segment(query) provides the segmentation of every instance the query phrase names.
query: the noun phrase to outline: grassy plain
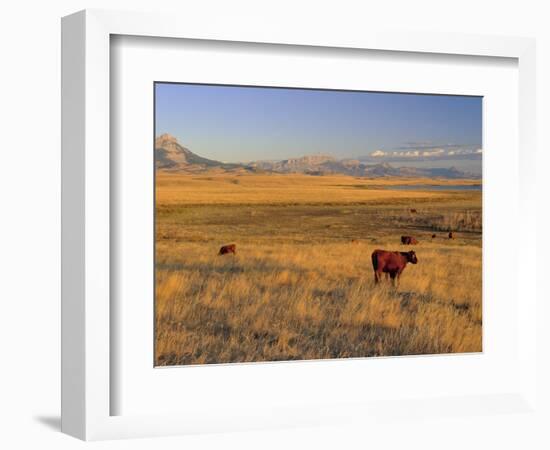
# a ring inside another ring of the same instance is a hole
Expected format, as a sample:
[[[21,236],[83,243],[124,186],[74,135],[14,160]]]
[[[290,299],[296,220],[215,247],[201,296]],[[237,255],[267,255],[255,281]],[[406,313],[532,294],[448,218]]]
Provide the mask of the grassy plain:
[[[157,172],[156,188],[156,328],[155,361],[156,365],[172,365],[469,352],[482,351],[481,191],[387,190],[391,184],[475,184],[473,180],[366,179],[343,176],[201,174],[193,175]],[[400,245],[400,235],[413,235],[421,242],[414,247],[419,261],[417,265],[408,265],[397,288],[385,282],[375,287],[370,255],[375,248],[406,251],[412,247]],[[217,256],[220,245],[237,244],[237,255]],[[445,238],[448,229],[454,230],[456,239]]]

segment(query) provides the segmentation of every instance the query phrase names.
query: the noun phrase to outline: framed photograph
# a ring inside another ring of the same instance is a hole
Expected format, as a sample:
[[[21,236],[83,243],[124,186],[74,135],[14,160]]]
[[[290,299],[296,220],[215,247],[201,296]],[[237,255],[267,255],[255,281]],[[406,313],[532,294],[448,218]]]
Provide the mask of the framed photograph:
[[[351,30],[317,34],[267,27],[205,27],[162,15],[83,11],[63,18],[62,153],[62,430],[85,440],[318,425],[388,423],[416,418],[536,413],[536,296],[532,270],[518,261],[535,261],[533,174],[535,107],[535,42],[521,38]]]
[[[155,365],[165,366],[482,352],[482,96],[443,95],[322,89],[156,82],[155,87]]]

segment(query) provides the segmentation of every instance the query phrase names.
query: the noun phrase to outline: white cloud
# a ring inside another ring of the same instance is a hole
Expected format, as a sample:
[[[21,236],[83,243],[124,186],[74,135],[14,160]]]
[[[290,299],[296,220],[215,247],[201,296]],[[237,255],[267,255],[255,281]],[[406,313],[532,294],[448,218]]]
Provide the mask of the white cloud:
[[[375,157],[383,157],[387,155],[387,153],[383,151],[379,150],[377,150],[370,153],[370,156]]]
[[[427,151],[423,151],[422,154],[422,156],[426,157],[426,156],[430,157],[431,156],[439,156],[444,154],[446,152],[442,149],[435,149],[433,150]]]
[[[413,148],[405,150],[402,148],[398,148],[395,150],[384,151],[379,149],[371,152],[369,156],[373,158],[383,158],[387,160],[428,160],[451,159],[478,159],[483,150],[469,147],[456,145],[457,146],[450,147],[450,145],[443,145],[440,147],[436,147],[436,146]]]

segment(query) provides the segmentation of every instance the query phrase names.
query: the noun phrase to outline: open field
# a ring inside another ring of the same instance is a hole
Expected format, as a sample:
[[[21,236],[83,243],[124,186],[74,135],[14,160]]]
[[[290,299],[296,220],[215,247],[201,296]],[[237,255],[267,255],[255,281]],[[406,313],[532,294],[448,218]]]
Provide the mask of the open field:
[[[481,286],[481,191],[399,191],[386,189],[389,184],[476,184],[479,180],[367,179],[342,176],[201,174],[185,175],[158,171],[157,175],[156,244],[156,365],[166,365],[447,353],[481,351],[482,323]],[[407,266],[396,289],[387,281],[375,287],[370,255],[375,248],[404,251],[413,248],[418,256],[419,264]],[[217,256],[220,245],[237,244],[237,255]],[[400,235],[414,235],[421,243],[413,247],[401,246]],[[448,229],[454,230],[456,239],[445,238]]]
[[[188,175],[158,171],[156,177],[157,192],[156,193],[157,205],[161,208],[171,205],[238,204],[270,204],[320,203],[324,204],[331,203],[339,204],[373,202],[395,204],[403,200],[414,198],[418,201],[434,199],[449,199],[448,194],[430,191],[424,192],[390,191],[383,189],[392,185],[422,185],[434,183],[441,185],[464,185],[479,184],[480,180],[440,180],[401,178],[381,178],[371,179],[339,175],[331,176],[315,176],[298,174],[288,175],[275,174],[255,175],[229,175],[225,173],[218,174]],[[458,196],[465,204],[470,200],[473,206],[477,197],[466,196]]]

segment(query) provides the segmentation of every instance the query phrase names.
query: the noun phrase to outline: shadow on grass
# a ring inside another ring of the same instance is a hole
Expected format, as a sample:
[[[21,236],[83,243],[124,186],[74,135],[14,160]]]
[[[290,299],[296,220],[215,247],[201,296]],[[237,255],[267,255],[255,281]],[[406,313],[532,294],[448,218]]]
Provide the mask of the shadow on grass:
[[[283,265],[272,262],[266,263],[262,260],[255,263],[249,261],[246,265],[242,265],[237,258],[233,261],[223,261],[224,263],[220,265],[207,262],[177,263],[157,263],[155,267],[157,271],[197,271],[201,273],[208,274],[216,273],[221,274],[236,274],[248,272],[252,272],[271,273],[276,271],[287,270],[297,273],[303,273],[307,271],[298,265],[290,264]],[[228,258],[234,258],[232,255]]]

